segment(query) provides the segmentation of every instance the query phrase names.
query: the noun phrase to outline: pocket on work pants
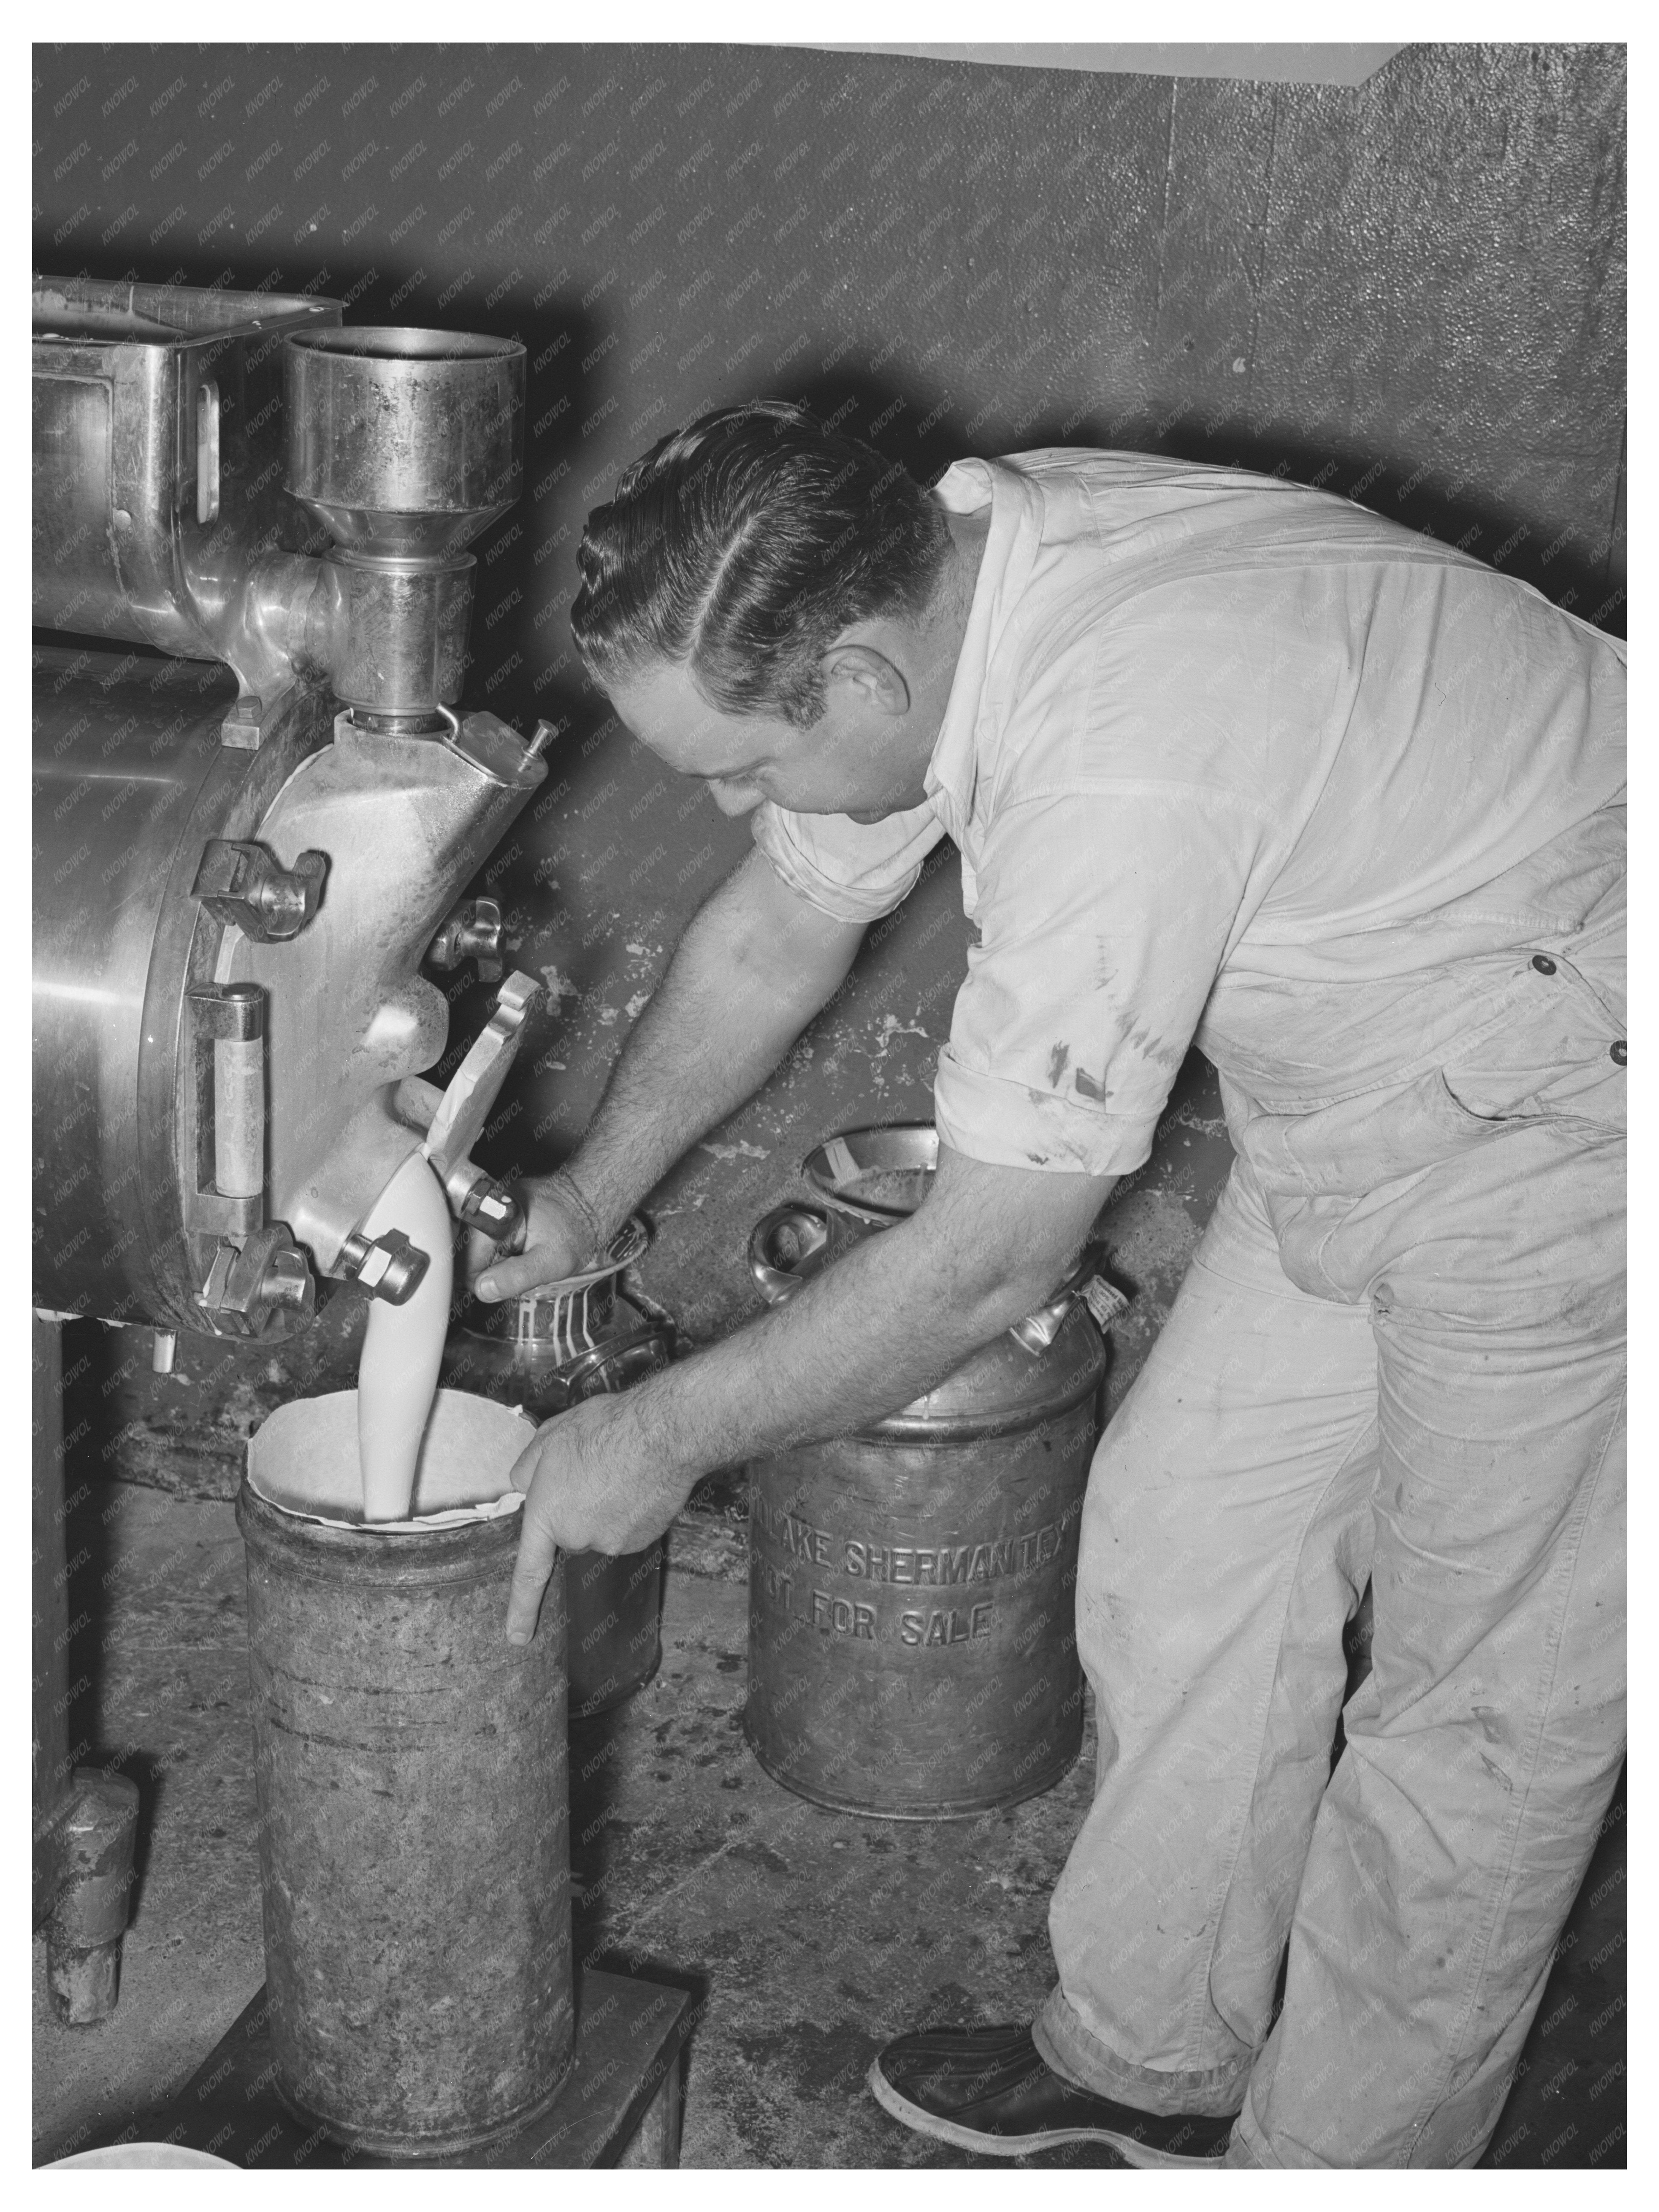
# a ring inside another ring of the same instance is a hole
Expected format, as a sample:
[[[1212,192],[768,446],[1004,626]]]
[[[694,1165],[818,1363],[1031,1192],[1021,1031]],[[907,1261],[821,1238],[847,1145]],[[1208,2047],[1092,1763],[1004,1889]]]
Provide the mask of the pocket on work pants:
[[[1235,1139],[1254,1173],[1278,1241],[1284,1272],[1297,1286],[1314,1296],[1354,1304],[1368,1295],[1370,1273],[1355,1261],[1365,1247],[1364,1225],[1380,1209],[1392,1210],[1409,1188],[1451,1159],[1491,1142],[1498,1125],[1473,1111],[1455,1095],[1443,1069],[1435,1067],[1396,1087],[1346,1100],[1309,1114],[1283,1116],[1251,1109],[1235,1126]]]
[[[1286,1275],[1310,1293],[1354,1304],[1368,1297],[1399,1223],[1416,1196],[1431,1204],[1427,1186],[1471,1199],[1484,1188],[1497,1211],[1525,1214],[1529,1147],[1509,1151],[1504,1140],[1548,1130],[1553,1157],[1560,1146],[1595,1151],[1624,1139],[1626,1051],[1622,990],[1624,940],[1621,896],[1617,911],[1597,917],[1595,927],[1550,951],[1517,952],[1504,984],[1502,1019],[1472,1007],[1468,1042],[1398,1082],[1301,1114],[1273,1114],[1233,1091],[1228,1113],[1235,1145],[1254,1169],[1277,1236]]]

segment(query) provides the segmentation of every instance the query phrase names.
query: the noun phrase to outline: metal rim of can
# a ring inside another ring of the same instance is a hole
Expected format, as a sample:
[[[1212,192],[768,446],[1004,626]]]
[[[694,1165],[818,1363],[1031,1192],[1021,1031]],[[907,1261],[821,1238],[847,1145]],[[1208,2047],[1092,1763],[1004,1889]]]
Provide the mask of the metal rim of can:
[[[930,1413],[903,1407],[856,1431],[860,1442],[900,1447],[929,1442],[966,1442],[1023,1433],[1074,1412],[1097,1392],[1105,1376],[1107,1361],[1103,1340],[1091,1320],[1081,1307],[1075,1308],[1054,1342],[1057,1346],[1067,1334],[1085,1336],[1090,1344],[1089,1356],[1054,1395],[1024,1405],[978,1415],[969,1413]]]
[[[826,1139],[807,1155],[801,1166],[802,1177],[826,1204],[874,1226],[888,1226],[907,1218],[914,1209],[854,1195],[858,1182],[877,1174],[932,1174],[937,1168],[939,1152],[938,1129],[933,1123],[895,1123],[855,1127]]]
[[[494,1579],[501,1574],[500,1556],[517,1551],[521,1515],[516,1510],[437,1528],[337,1527],[281,1506],[254,1488],[245,1474],[234,1504],[237,1526],[249,1551],[281,1562],[285,1570],[336,1583],[346,1569],[361,1581],[404,1589]]]

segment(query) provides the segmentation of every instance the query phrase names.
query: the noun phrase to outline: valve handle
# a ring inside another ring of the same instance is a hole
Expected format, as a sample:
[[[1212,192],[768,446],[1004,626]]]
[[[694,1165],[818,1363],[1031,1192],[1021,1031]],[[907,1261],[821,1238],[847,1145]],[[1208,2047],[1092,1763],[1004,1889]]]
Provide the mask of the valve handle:
[[[481,981],[498,981],[501,974],[501,951],[504,923],[499,902],[490,896],[462,901],[451,910],[429,945],[426,957],[434,967],[448,971],[459,967],[466,959],[475,959]]]
[[[493,1013],[446,1090],[429,1124],[422,1150],[443,1182],[466,1156],[480,1133],[515,1056],[529,1016],[545,994],[545,984],[518,970],[502,986]]]
[[[465,1229],[476,1229],[499,1245],[521,1231],[525,1220],[524,1211],[511,1188],[465,1159],[453,1169],[443,1187],[457,1218]]]

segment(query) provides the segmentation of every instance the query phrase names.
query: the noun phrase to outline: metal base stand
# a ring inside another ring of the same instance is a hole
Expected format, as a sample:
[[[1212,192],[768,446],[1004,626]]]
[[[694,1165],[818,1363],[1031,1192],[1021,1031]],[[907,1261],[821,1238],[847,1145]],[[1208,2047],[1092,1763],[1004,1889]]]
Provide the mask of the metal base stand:
[[[679,2153],[681,2052],[695,2021],[694,1998],[680,1988],[590,1969],[578,1982],[575,2051],[571,2066],[551,2106],[522,2130],[477,2150],[441,2158],[396,2159],[343,2148],[287,2112],[276,2098],[263,1986],[181,2091],[168,2103],[125,2129],[116,2141],[166,2142],[202,2150],[249,2170],[321,2170],[678,2167]]]

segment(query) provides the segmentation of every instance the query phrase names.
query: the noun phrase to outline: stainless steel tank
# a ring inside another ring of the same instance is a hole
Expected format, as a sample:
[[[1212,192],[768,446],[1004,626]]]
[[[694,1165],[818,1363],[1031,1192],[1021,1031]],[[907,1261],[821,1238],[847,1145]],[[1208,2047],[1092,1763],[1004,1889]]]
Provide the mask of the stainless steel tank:
[[[514,975],[446,1091],[422,1079],[446,1051],[448,1000],[422,969],[500,955],[500,912],[457,896],[544,775],[544,726],[528,742],[489,713],[458,714],[473,577],[468,544],[519,495],[525,351],[515,341],[398,330],[342,332],[337,305],[302,297],[43,278],[33,288],[33,1297],[55,1353],[58,1317],[76,1312],[153,1325],[164,1365],[177,1329],[266,1343],[307,1324],[321,1278],[355,1280],[394,1303],[411,1294],[432,1257],[395,1227],[368,1236],[369,1214],[412,1152],[426,1155],[460,1219],[500,1237],[516,1225],[516,1207],[469,1157],[543,988]],[[411,2131],[493,2125],[502,2100],[541,2094],[568,2047],[568,1996],[532,2035],[498,1990],[500,2069],[444,2118],[441,2095],[407,2117]],[[76,1805],[64,1691],[37,1706],[36,1911],[76,1887]],[[64,1571],[62,1452],[37,1457],[36,1615],[48,1620]],[[468,1599],[481,1668],[500,1641],[496,1589]],[[563,1760],[562,1675],[555,1718],[544,1696],[536,1719]],[[512,1544],[495,1531],[489,1575],[507,1571]],[[563,1829],[546,1844],[563,1881]]]
[[[448,1105],[421,1076],[445,1051],[448,1001],[421,967],[481,938],[458,922],[457,896],[544,775],[542,730],[528,743],[489,714],[458,714],[475,538],[520,492],[524,351],[515,342],[436,332],[341,329],[331,301],[43,278],[34,293],[34,1296],[40,1307],[267,1340],[305,1324],[320,1275],[356,1279],[392,1298],[409,1293],[428,1257],[361,1233],[375,1200],[411,1150],[426,1149],[464,1219],[504,1234],[513,1206],[466,1155],[532,1004],[530,978],[508,984],[486,1060]],[[97,650],[83,636],[131,641],[125,653]]]
[[[209,840],[251,838],[286,777],[327,735],[326,707],[307,694],[295,698],[257,752],[223,746],[219,729],[237,694],[234,676],[215,664],[42,647],[35,648],[33,969],[34,1278],[37,1300],[55,1308],[182,1327],[200,1326],[194,1302],[204,1273],[189,1237],[246,1237],[264,1226],[260,1194],[219,1193],[210,1123],[199,1111],[198,1080],[210,1104],[216,1028],[249,1017],[216,1002],[215,973],[222,932],[191,894]],[[285,1314],[300,1318],[309,1275]]]
[[[339,325],[338,303],[300,296],[40,277],[33,294],[33,619],[39,629],[137,642],[176,656],[228,661],[255,695],[284,674],[285,639],[264,636],[259,623],[278,605],[313,526],[285,488],[284,356],[289,334]]]

